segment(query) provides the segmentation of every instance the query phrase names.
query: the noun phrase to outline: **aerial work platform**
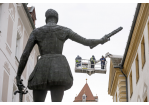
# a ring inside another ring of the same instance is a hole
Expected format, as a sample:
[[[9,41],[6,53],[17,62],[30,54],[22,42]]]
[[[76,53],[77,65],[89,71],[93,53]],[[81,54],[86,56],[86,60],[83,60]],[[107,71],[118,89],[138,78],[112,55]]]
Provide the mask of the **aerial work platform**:
[[[95,64],[91,64],[90,61],[91,60],[85,59],[81,59],[81,63],[75,63],[75,72],[78,73],[88,73],[86,74],[91,75],[95,73],[99,73],[106,74],[107,69],[106,71],[107,61],[105,62],[104,69],[101,69],[101,62],[100,61],[96,61],[96,63]],[[94,65],[94,68],[91,68],[91,65]]]

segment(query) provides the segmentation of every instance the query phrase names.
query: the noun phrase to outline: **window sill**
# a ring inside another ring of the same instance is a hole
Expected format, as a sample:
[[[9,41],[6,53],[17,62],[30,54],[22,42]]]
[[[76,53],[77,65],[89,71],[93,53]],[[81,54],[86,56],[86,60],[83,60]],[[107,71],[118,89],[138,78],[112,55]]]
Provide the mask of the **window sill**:
[[[133,91],[130,96],[130,99],[132,97],[133,93]]]
[[[136,82],[136,84],[138,84],[139,78],[138,79]]]
[[[142,70],[143,70],[146,63],[146,61],[142,66]]]

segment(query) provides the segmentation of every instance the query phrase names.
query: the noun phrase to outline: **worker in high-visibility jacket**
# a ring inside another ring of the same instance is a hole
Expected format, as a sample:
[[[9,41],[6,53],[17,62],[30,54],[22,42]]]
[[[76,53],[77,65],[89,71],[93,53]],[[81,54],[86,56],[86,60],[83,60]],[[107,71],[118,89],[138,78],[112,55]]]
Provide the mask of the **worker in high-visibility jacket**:
[[[91,68],[94,68],[95,62],[96,64],[96,60],[93,54],[92,57],[90,59],[91,64]]]
[[[79,67],[77,66],[81,66],[81,60],[82,58],[78,55],[75,60],[76,60],[76,64],[78,65],[75,66]]]

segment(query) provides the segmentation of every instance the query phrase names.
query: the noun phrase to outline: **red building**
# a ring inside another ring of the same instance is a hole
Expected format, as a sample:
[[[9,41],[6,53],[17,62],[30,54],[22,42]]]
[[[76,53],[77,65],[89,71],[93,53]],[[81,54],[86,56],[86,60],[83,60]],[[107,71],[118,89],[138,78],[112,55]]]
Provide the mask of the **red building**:
[[[74,101],[72,102],[98,102],[98,96],[93,96],[93,95],[87,82],[86,83],[80,92],[78,96],[76,96]]]

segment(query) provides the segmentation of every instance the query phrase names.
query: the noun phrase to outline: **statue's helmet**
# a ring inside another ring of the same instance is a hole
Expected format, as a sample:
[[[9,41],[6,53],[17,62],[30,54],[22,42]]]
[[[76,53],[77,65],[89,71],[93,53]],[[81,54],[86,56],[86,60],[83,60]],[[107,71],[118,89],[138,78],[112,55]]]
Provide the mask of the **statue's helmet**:
[[[46,23],[47,23],[47,19],[50,17],[55,17],[57,20],[58,23],[58,14],[55,10],[51,9],[48,9],[45,14],[46,19]]]

